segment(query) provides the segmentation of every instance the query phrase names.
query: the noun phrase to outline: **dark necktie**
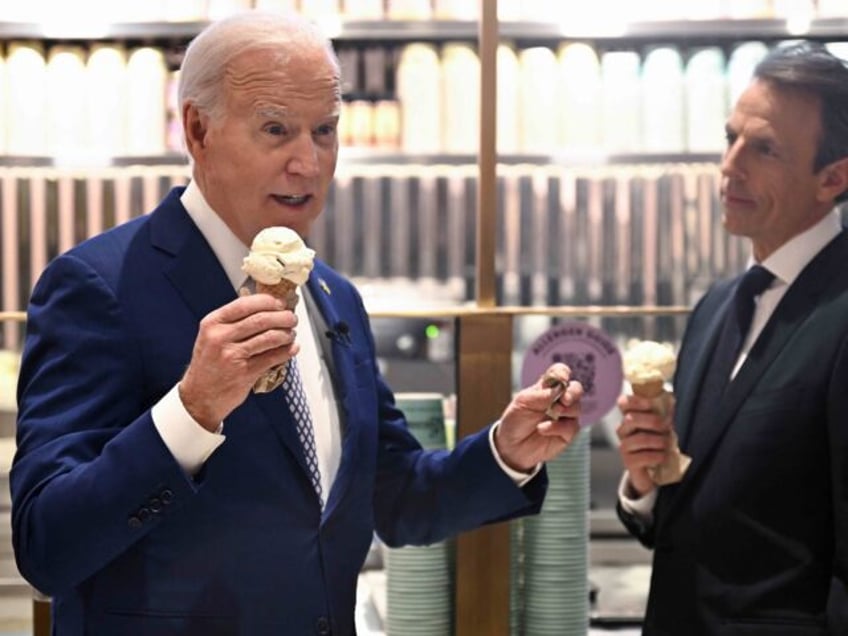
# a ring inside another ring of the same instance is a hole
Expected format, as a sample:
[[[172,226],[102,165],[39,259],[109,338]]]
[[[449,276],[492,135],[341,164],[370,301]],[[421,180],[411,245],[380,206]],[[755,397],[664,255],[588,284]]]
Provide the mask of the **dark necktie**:
[[[773,281],[774,275],[762,266],[755,265],[746,271],[735,290],[724,319],[720,334],[702,383],[694,418],[690,431],[690,438],[696,438],[716,415],[721,398],[730,381],[731,373],[739,355],[741,346],[750,327],[754,312],[755,300]]]

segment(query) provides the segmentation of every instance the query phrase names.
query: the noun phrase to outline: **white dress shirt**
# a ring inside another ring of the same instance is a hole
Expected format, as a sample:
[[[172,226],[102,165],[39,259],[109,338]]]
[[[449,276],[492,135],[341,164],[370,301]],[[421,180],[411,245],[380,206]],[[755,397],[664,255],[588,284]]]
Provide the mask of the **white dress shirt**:
[[[740,369],[752,347],[790,286],[818,253],[842,231],[839,213],[834,210],[809,229],[792,238],[774,252],[760,264],[776,276],[771,285],[757,298],[751,325],[743,343],[739,356],[731,374],[731,380]],[[657,496],[657,489],[640,498],[632,498],[627,495],[633,492],[629,486],[628,476],[626,470],[619,484],[618,496],[624,510],[640,518],[648,524],[652,523],[652,512]],[[747,264],[748,269],[756,263],[752,256]]]
[[[341,430],[339,410],[328,367],[306,308],[306,303],[301,300],[296,306],[298,341],[300,348],[297,359],[312,418],[323,492],[329,493],[341,462]],[[163,441],[182,468],[190,475],[196,474],[208,458],[225,440],[223,421],[216,432],[209,432],[195,421],[184,408],[176,384],[152,409],[153,422]],[[181,197],[181,202],[213,251],[236,292],[247,279],[240,266],[249,250],[232,232],[208,204],[196,184],[191,180]],[[490,446],[496,461],[517,485],[522,486],[539,472],[541,464],[529,473],[514,471],[504,463],[495,449],[494,440],[495,427],[491,427],[489,436]]]

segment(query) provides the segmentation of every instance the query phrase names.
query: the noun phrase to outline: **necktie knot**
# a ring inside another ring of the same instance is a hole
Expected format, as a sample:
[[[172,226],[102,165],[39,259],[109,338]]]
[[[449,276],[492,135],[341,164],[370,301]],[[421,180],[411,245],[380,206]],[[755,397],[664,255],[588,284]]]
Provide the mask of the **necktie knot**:
[[[738,292],[752,298],[762,293],[767,288],[775,278],[774,274],[760,265],[754,265],[745,272],[740,283]]]
[[[735,292],[736,307],[740,330],[742,335],[746,333],[752,319],[754,304],[754,298],[763,293],[775,278],[774,274],[760,265],[754,265],[745,272]]]

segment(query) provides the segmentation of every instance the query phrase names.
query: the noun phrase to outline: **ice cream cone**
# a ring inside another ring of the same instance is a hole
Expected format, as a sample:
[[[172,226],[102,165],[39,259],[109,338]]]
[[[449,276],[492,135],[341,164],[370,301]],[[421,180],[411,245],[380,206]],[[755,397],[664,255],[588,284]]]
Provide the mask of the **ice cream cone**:
[[[672,349],[666,345],[650,341],[633,342],[624,357],[624,368],[625,376],[630,383],[633,394],[652,400],[653,408],[661,417],[665,417],[671,410],[673,403],[673,396],[665,390],[665,382],[671,378],[676,362]],[[680,451],[676,433],[672,430],[670,434],[668,450],[665,460],[661,464],[649,468],[648,473],[656,485],[664,485],[680,482],[692,459]]]
[[[269,294],[282,301],[286,309],[294,311],[298,301],[297,288],[305,283],[313,266],[314,251],[306,247],[297,233],[287,227],[270,227],[259,232],[253,241],[249,255],[244,260],[242,270],[254,280],[256,293]],[[288,365],[284,364],[269,369],[254,383],[253,391],[257,393],[269,392],[281,385],[285,378]]]

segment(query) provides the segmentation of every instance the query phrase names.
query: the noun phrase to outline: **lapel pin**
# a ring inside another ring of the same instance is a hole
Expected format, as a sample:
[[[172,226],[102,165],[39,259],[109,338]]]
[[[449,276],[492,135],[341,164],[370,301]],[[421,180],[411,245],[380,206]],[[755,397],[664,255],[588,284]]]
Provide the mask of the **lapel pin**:
[[[331,291],[328,285],[324,279],[320,277],[319,282],[319,284],[321,288],[327,295],[331,295]]]

